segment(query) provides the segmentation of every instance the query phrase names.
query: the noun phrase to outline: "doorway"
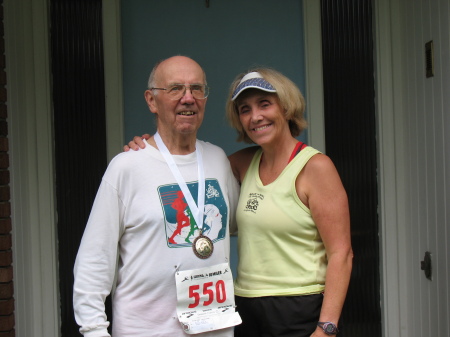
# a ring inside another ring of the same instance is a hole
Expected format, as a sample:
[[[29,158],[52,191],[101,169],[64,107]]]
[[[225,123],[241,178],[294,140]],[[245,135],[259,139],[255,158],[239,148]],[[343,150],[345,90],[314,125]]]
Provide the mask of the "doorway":
[[[305,72],[302,1],[293,0],[277,2],[268,0],[228,1],[192,2],[181,1],[159,2],[130,0],[122,2],[122,30],[124,65],[125,139],[144,132],[152,132],[154,125],[142,96],[151,67],[157,60],[176,54],[184,54],[198,60],[205,68],[212,91],[204,126],[199,137],[222,146],[228,154],[243,146],[233,141],[235,132],[226,126],[223,114],[227,89],[235,74],[255,65],[271,66],[285,73],[305,92]],[[366,325],[370,324],[374,336],[381,336],[378,247],[376,161],[373,84],[373,63],[371,32],[371,2],[332,1],[321,1],[322,16],[324,68],[326,152],[336,164],[349,195],[352,214],[352,236],[355,253],[354,270],[345,310],[346,336],[367,335]],[[59,220],[83,210],[83,216],[76,222],[85,224],[99,182],[106,166],[106,145],[96,146],[96,169],[84,179],[75,178],[83,194],[68,193],[76,189],[62,185],[71,181],[57,163],[59,196],[70,199],[58,202]],[[78,336],[78,329],[73,319],[71,297],[71,279],[61,280],[62,318],[63,336]],[[175,6],[183,14],[197,15],[186,31],[190,34],[188,39],[177,30],[172,34],[164,24],[165,17],[174,13]],[[70,242],[75,252],[82,234],[82,228],[77,228],[75,234],[66,229],[60,229],[60,248]],[[105,117],[101,115],[102,107],[93,113],[99,118],[95,127],[89,129],[100,142],[105,139]],[[82,11],[81,18],[90,17],[87,13],[98,11],[101,0]],[[103,70],[102,57],[93,58],[99,79]],[[83,78],[72,83],[77,88],[83,88],[91,79]],[[99,105],[103,102],[104,93],[91,98]],[[279,21],[268,29],[266,23],[275,16]],[[80,136],[80,129],[71,128],[74,139]],[[84,127],[91,116],[87,113],[80,125]],[[57,144],[63,145],[64,135],[56,136]],[[101,30],[101,20],[96,20],[94,26]],[[170,38],[159,41],[154,37],[163,35]],[[359,55],[357,64],[348,55]],[[100,79],[95,88],[101,91],[102,84]],[[356,90],[364,90],[365,96],[356,94]],[[62,30],[66,37],[74,32]],[[69,263],[65,275],[70,271],[73,266]],[[64,114],[61,123],[69,121]],[[140,12],[145,17],[138,20]],[[235,26],[229,22],[239,22]],[[93,138],[84,136],[93,142]],[[364,35],[359,35],[362,28]]]

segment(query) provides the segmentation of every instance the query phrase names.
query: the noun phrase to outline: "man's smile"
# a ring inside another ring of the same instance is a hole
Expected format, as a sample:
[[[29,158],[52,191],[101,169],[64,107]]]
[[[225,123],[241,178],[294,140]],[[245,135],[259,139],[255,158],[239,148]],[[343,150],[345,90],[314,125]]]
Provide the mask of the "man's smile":
[[[196,112],[190,111],[183,111],[176,114],[186,116],[191,116],[196,114]]]

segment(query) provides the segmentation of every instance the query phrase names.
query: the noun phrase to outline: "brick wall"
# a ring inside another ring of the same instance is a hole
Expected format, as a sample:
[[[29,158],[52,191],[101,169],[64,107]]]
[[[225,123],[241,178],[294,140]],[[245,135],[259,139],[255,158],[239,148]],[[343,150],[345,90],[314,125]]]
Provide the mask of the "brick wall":
[[[3,15],[3,0],[0,0],[0,337],[15,337],[14,327],[15,323],[14,316],[13,279],[12,255],[11,222],[10,189],[9,185],[10,177],[9,166],[8,143],[7,112],[7,102],[6,85],[7,79],[5,69],[5,51]]]

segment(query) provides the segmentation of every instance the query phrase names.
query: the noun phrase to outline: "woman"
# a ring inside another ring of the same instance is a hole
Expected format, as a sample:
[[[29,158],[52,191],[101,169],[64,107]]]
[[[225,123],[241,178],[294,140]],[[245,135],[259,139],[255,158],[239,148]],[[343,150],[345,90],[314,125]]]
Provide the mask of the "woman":
[[[305,105],[303,96],[294,83],[277,71],[266,68],[259,68],[238,76],[231,85],[226,113],[231,124],[238,132],[238,140],[259,145],[240,150],[229,157],[234,174],[241,184],[241,191],[237,212],[239,264],[235,287],[237,309],[242,318],[243,323],[235,328],[235,337],[281,336],[312,337],[336,335],[339,328],[338,324],[350,280],[353,253],[351,248],[348,200],[339,176],[330,158],[295,139],[307,127],[303,115]]]
[[[235,284],[236,303],[243,323],[235,328],[235,336],[323,336],[336,333],[350,278],[352,262],[348,203],[346,194],[338,174],[331,160],[325,155],[314,149],[299,142],[296,138],[306,126],[303,114],[305,106],[303,96],[293,82],[277,71],[264,67],[238,76],[231,85],[226,115],[238,132],[238,140],[259,145],[238,151],[229,157],[235,175],[241,184],[241,192],[237,212],[239,261],[237,278]]]

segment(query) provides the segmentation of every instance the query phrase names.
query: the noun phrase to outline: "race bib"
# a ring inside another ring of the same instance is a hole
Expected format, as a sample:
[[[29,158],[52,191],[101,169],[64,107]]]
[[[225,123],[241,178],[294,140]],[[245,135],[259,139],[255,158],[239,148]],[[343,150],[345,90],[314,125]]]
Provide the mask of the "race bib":
[[[185,332],[189,334],[194,334],[226,328],[240,324],[242,321],[235,309],[233,282],[230,266],[226,263],[199,269],[183,271],[179,271],[175,274],[177,290],[177,312],[179,320]]]

